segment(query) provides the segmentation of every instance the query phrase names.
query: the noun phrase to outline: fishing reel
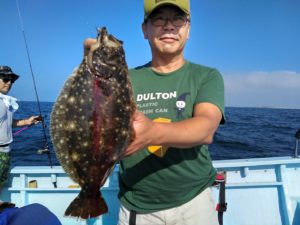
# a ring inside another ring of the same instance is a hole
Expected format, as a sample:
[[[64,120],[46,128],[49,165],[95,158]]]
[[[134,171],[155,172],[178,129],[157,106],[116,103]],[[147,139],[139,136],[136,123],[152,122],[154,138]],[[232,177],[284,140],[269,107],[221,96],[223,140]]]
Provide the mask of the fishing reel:
[[[44,148],[43,149],[39,149],[37,150],[37,154],[43,155],[41,154],[47,154],[49,162],[50,167],[52,168],[53,164],[52,163],[50,151],[48,147],[47,143],[46,143]]]
[[[48,153],[47,154],[49,153],[49,149],[47,148],[43,149],[39,149],[37,150],[37,154],[41,154],[40,155]]]

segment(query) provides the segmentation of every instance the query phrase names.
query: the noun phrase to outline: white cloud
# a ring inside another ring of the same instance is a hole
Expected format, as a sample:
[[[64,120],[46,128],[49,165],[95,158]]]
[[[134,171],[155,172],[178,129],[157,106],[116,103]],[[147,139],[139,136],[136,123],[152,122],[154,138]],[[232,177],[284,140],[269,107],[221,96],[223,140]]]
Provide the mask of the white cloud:
[[[246,106],[269,107],[296,108],[300,108],[300,73],[295,72],[291,71],[282,71],[266,72],[258,71],[257,72],[224,74],[223,73],[225,85],[225,90],[226,106]]]

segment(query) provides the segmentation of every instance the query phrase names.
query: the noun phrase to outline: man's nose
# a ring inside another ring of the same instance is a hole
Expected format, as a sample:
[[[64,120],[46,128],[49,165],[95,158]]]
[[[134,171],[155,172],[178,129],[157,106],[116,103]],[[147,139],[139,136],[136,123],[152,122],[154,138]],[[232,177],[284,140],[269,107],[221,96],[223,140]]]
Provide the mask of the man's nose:
[[[164,28],[166,28],[171,29],[169,28],[174,29],[175,25],[174,27],[172,19],[168,18],[166,18],[165,21]]]

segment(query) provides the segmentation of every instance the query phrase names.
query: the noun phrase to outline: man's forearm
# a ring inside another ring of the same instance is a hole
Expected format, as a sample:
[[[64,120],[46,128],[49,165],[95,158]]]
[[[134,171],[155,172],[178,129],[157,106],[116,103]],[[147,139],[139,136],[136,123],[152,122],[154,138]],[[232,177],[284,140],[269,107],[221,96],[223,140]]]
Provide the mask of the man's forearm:
[[[203,144],[209,144],[213,141],[213,136],[217,128],[217,126],[211,121],[206,118],[194,117],[183,121],[171,123],[155,123],[153,131],[154,133],[153,143],[150,145],[160,145],[172,147],[183,148],[187,148]]]

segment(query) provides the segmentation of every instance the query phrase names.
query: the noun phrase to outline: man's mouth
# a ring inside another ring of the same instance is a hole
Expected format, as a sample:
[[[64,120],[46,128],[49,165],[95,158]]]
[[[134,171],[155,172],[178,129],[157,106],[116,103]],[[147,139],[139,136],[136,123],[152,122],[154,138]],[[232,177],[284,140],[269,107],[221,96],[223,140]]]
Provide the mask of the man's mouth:
[[[169,42],[169,43],[177,41],[179,39],[172,37],[167,37],[169,36],[165,37],[161,37],[160,40],[164,42]]]

